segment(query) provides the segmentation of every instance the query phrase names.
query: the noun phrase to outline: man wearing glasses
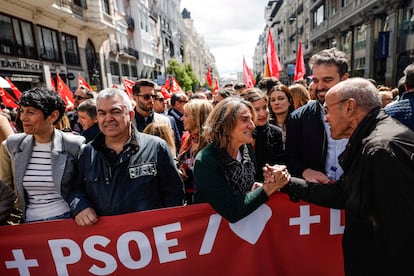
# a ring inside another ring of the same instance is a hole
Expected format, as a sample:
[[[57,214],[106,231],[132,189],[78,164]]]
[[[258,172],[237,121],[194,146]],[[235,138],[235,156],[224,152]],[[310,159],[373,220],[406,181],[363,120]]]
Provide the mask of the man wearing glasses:
[[[344,172],[338,181],[332,184],[311,183],[292,177],[288,186],[283,188],[295,201],[299,199],[326,207],[345,210],[345,227],[342,241],[345,275],[413,275],[414,270],[412,264],[414,257],[414,184],[414,132],[387,115],[381,107],[381,101],[377,88],[368,80],[361,78],[351,78],[335,85],[327,92],[324,107],[326,112],[325,121],[330,125],[330,133],[333,139],[349,138],[349,142],[344,152],[338,157]],[[265,181],[272,181],[270,170],[265,176]]]
[[[154,111],[154,102],[157,97],[155,94],[155,90],[156,84],[150,80],[146,79],[139,79],[132,88],[133,92],[133,98],[136,103],[135,110],[134,124],[141,133],[147,125],[152,122],[161,122],[170,125],[169,119],[155,112]]]
[[[171,119],[164,115],[154,112],[155,101],[160,102],[159,98],[155,93],[156,84],[152,81],[147,79],[139,79],[132,88],[133,92],[133,98],[136,103],[135,110],[135,114],[133,124],[137,127],[138,131],[142,132],[147,125],[154,122],[164,123],[168,125],[172,128],[174,133],[178,133],[178,130],[175,121],[171,122]],[[179,148],[181,138],[175,137],[177,150]]]
[[[348,78],[348,61],[345,54],[335,48],[322,50],[322,51],[312,56],[309,63],[312,70],[313,80],[317,100],[309,103],[292,112],[287,121],[286,127],[287,131],[286,138],[287,160],[288,168],[291,174],[305,179],[305,180],[317,183],[326,183],[335,181],[340,177],[342,170],[338,162],[338,157],[346,147],[347,139],[335,140],[331,138],[329,125],[324,120],[325,115],[322,106],[325,101],[325,94],[334,85]]]
[[[76,89],[76,90],[73,97],[74,101],[73,103],[74,107],[74,110],[67,113],[68,118],[69,118],[72,131],[73,131],[77,133],[81,133],[83,130],[82,126],[78,122],[78,117],[77,110],[79,105],[84,101],[88,99],[91,99],[96,97],[96,93],[86,88],[86,87],[81,86]]]

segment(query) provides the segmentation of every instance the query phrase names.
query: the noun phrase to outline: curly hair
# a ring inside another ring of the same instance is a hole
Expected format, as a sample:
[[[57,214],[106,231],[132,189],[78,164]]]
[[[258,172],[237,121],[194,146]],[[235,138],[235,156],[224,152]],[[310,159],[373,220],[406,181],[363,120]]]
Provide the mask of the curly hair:
[[[22,93],[22,95],[20,99],[19,106],[24,107],[33,107],[42,111],[45,119],[50,115],[56,110],[60,113],[54,124],[60,120],[65,113],[66,106],[63,100],[59,94],[50,90],[45,87],[37,87],[26,91]]]

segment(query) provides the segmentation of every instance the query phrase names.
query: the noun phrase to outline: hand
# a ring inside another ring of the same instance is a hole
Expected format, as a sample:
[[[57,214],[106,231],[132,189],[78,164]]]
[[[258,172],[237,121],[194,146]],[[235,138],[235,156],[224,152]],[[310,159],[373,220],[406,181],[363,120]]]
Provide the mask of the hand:
[[[326,184],[330,181],[329,180],[326,175],[319,171],[318,171],[308,168],[303,171],[302,175],[305,180],[309,182]]]
[[[278,191],[286,185],[288,184],[290,177],[290,175],[285,165],[277,165],[271,166],[267,164],[266,164],[264,168],[263,167],[264,183],[263,188],[267,194],[269,196],[275,192]]]
[[[90,208],[86,208],[76,215],[75,218],[76,223],[80,226],[90,226],[94,224],[98,221],[98,218],[94,209]]]
[[[253,187],[252,185],[251,191],[252,191],[263,186],[263,184],[259,182],[254,182]]]

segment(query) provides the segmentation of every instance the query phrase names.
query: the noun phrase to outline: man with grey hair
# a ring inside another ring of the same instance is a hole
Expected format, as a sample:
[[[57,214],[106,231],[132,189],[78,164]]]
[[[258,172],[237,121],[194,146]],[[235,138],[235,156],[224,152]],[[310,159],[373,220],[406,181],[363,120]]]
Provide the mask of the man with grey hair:
[[[330,132],[333,139],[350,138],[345,150],[338,159],[345,172],[335,184],[317,184],[294,178],[282,190],[288,193],[293,200],[302,200],[327,207],[345,210],[345,228],[342,242],[345,271],[345,275],[412,275],[414,271],[412,264],[414,257],[414,146],[414,132],[387,115],[381,107],[381,101],[376,87],[364,78],[353,78],[340,82],[327,91],[324,107],[326,120],[330,126]],[[265,181],[273,181],[269,169],[265,174]]]
[[[82,182],[73,184],[72,190],[68,199],[72,214],[77,224],[83,226],[92,225],[98,221],[98,216],[116,215],[160,208],[183,205],[183,183],[179,175],[169,148],[166,142],[158,137],[139,132],[132,123],[134,113],[130,99],[125,92],[112,88],[108,88],[99,93],[96,100],[96,104],[98,124],[101,132],[97,135],[91,143],[87,144],[79,158],[79,164]]]

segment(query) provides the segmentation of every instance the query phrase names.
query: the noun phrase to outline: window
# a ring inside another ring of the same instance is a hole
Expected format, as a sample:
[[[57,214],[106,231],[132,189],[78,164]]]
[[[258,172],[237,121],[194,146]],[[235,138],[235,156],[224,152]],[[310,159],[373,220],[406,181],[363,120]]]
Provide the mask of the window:
[[[316,27],[322,24],[324,20],[324,5],[322,5],[315,9],[313,13],[314,27]]]
[[[59,47],[58,38],[57,32],[51,29],[40,26],[37,27],[37,28],[39,48],[39,52],[41,59],[46,60],[61,62],[62,61],[61,59]]]
[[[36,54],[34,40],[33,36],[32,25],[28,22],[24,21],[4,15],[0,14],[0,54],[11,55],[17,56],[24,57],[36,58]]]
[[[119,75],[119,66],[117,62],[111,61],[110,64],[110,70],[112,75]]]
[[[73,36],[63,33],[62,34],[62,46],[66,61],[66,64],[73,65],[80,65],[80,60],[78,52],[77,38]]]
[[[131,73],[132,77],[138,78],[138,75],[137,66],[132,65],[131,68]]]
[[[110,7],[109,0],[102,0],[102,4],[103,12],[109,15],[110,15]]]
[[[122,75],[125,76],[129,76],[129,68],[128,64],[122,64],[121,67],[122,71]]]

